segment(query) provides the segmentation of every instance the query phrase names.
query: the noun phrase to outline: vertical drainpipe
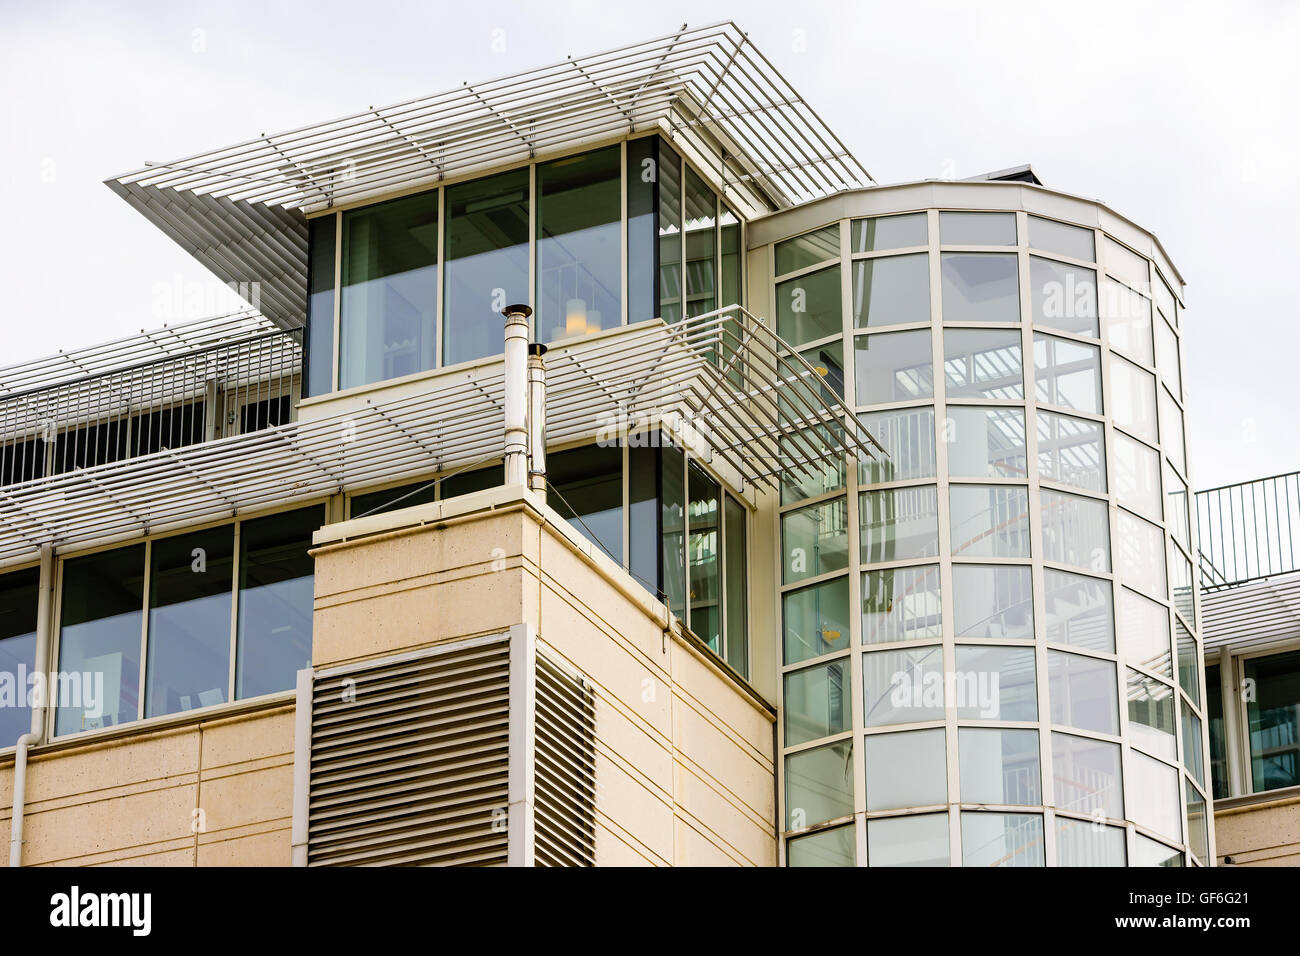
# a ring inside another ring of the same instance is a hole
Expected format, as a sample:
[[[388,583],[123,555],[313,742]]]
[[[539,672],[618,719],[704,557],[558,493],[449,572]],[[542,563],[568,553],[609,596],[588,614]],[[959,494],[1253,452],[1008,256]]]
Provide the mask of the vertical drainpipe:
[[[546,377],[544,357],[548,347],[540,343],[531,343],[528,347],[528,433],[530,465],[528,475],[528,488],[545,496],[546,488]]]
[[[42,743],[44,733],[46,708],[53,681],[49,680],[50,669],[47,660],[50,644],[53,564],[53,548],[49,544],[41,546],[40,559],[40,579],[38,595],[36,644],[33,664],[43,675],[44,686],[39,695],[32,703],[30,731],[22,735],[16,743],[12,794],[11,839],[9,866],[14,867],[21,866],[25,801],[25,785],[29,747]],[[27,693],[26,688],[21,688],[20,693]]]
[[[506,318],[504,348],[504,417],[505,421],[504,482],[507,486],[528,484],[528,448],[527,415],[529,318],[533,312],[528,305],[510,305],[502,312]]]

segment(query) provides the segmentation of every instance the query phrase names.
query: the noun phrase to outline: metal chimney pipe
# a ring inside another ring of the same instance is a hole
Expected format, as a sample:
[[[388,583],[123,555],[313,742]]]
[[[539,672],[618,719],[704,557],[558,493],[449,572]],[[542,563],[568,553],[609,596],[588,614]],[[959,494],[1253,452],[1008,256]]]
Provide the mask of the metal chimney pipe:
[[[505,428],[504,459],[505,485],[525,485],[528,480],[528,435],[527,431],[529,318],[533,312],[528,305],[508,305],[502,314],[506,317],[504,345],[504,422]]]
[[[544,357],[548,347],[540,343],[531,343],[528,347],[528,434],[530,466],[528,476],[528,485],[531,490],[545,495],[546,489],[546,375]]]

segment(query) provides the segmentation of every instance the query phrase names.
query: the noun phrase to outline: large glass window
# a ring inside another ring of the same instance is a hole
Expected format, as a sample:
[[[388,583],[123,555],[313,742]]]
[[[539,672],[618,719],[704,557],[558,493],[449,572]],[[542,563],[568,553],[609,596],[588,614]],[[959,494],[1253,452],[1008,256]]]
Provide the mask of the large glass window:
[[[683,253],[682,166],[680,157],[661,141],[658,145],[658,208],[659,316],[669,323],[678,322],[683,316],[682,259]]]
[[[944,719],[944,675],[941,649],[937,646],[895,651],[875,651],[863,655],[864,724],[869,727]]]
[[[1182,852],[1150,839],[1140,834],[1135,834],[1132,867],[1180,867],[1184,865]]]
[[[948,330],[943,331],[946,392],[949,398],[964,397],[1011,400],[1024,399],[1021,337],[1020,332],[1013,330]]]
[[[655,272],[659,242],[657,196],[659,173],[658,138],[652,136],[629,141],[627,145],[627,199],[628,318],[631,324],[658,316],[656,290],[659,277]]]
[[[940,236],[942,245],[967,245],[971,246],[992,245],[1015,246],[1017,241],[1016,218],[1014,213],[945,211],[940,213]]]
[[[234,528],[227,526],[153,541],[150,563],[148,651],[145,716],[157,716],[227,702],[230,673],[230,627],[232,592]]]
[[[834,441],[830,430],[821,425],[780,438],[781,470],[781,504],[788,504],[845,488],[846,480],[846,464],[843,456],[820,457],[817,451],[818,443]],[[872,435],[880,439],[876,431],[870,431]]]
[[[311,507],[242,522],[240,528],[238,632],[235,697],[241,699],[294,688],[297,671],[311,665],[314,582],[314,559],[309,555],[313,532],[319,528],[324,517],[321,508]]]
[[[1164,450],[1170,462],[1181,472],[1186,473],[1186,449],[1183,412],[1164,388],[1159,388],[1158,398],[1161,432]]]
[[[1107,278],[1102,285],[1102,311],[1106,322],[1108,339],[1112,348],[1148,366],[1154,365],[1150,300]]]
[[[1174,723],[1175,719],[1174,694],[1173,689],[1162,682],[1128,668],[1126,675],[1130,741],[1135,746],[1172,761],[1177,759],[1177,753]]]
[[[852,220],[851,249],[852,253],[861,253],[926,246],[928,242],[928,220],[926,212]]]
[[[620,325],[622,318],[622,266],[619,243],[622,226],[620,152],[617,146],[537,165],[536,174],[537,206],[537,306],[535,324],[538,340],[545,342],[591,334]]]
[[[1038,257],[1030,257],[1030,280],[1033,324],[1094,337],[1098,335],[1096,274],[1094,270],[1069,265]]]
[[[1170,645],[1170,622],[1168,610],[1162,605],[1148,599],[1127,588],[1120,588],[1117,612],[1117,626],[1121,653],[1127,663],[1172,679],[1172,661]]]
[[[747,617],[748,598],[747,581],[747,513],[745,507],[732,496],[724,494],[723,557],[724,561],[725,629],[725,658],[730,666],[743,676],[748,676],[748,640]]]
[[[1100,361],[1100,351],[1098,347],[1037,333],[1034,338],[1035,386],[1037,401],[1044,404],[1061,406],[1092,414],[1100,414],[1102,410],[1102,391]]]
[[[856,865],[856,849],[855,826],[848,825],[825,830],[790,840],[787,845],[787,866],[792,867],[852,867]]]
[[[942,607],[939,570],[937,565],[913,568],[892,568],[862,573],[862,641],[868,644],[941,638]]]
[[[848,533],[847,502],[842,497],[787,512],[782,516],[783,582],[787,584],[828,572],[845,569],[848,564]]]
[[[864,427],[883,447],[887,454],[862,462],[859,481],[866,484],[934,477],[936,473],[935,411],[931,405],[920,408],[899,409],[858,416]]]
[[[1146,292],[1150,287],[1150,275],[1148,260],[1106,236],[1103,243],[1104,259],[1107,270],[1135,289]]]
[[[931,336],[928,330],[859,335],[854,339],[856,396],[858,405],[881,404],[934,397],[933,357],[931,351]]]
[[[1155,520],[1160,520],[1162,516],[1160,472],[1160,457],[1157,451],[1119,432],[1114,432],[1114,488],[1118,502],[1126,507]]]
[[[1124,827],[1098,826],[1091,821],[1084,821],[1062,817],[1056,817],[1057,865],[1065,867],[1123,867],[1126,863],[1126,844]]]
[[[994,805],[1030,806],[1042,804],[1038,733],[1034,730],[1013,730],[962,727],[959,731],[961,798],[963,803]]]
[[[1205,782],[1204,772],[1205,768],[1202,738],[1201,722],[1185,701],[1180,701],[1180,722],[1183,747],[1183,762],[1188,771],[1197,782],[1204,786]]]
[[[685,243],[687,316],[701,315],[713,311],[717,305],[717,197],[700,176],[688,167],[685,173],[684,207],[685,211],[684,237]]]
[[[679,448],[666,444],[661,448],[659,482],[661,506],[660,524],[661,530],[661,567],[662,589],[670,610],[682,620],[686,619],[686,571],[685,530],[686,500],[685,455]]]
[[[334,311],[336,280],[336,260],[337,214],[331,214],[309,221],[309,249],[307,323],[304,342],[304,370],[302,393],[304,398],[326,394],[333,390],[334,358]]]
[[[982,253],[942,253],[941,258],[942,292],[942,314],[945,322],[964,322],[983,323],[1020,321],[1019,283],[1016,256],[1012,254]]]
[[[1155,347],[1158,371],[1160,376],[1176,397],[1182,399],[1182,390],[1179,341],[1176,334],[1170,325],[1162,320],[1156,320],[1155,325]]]
[[[1226,733],[1223,712],[1223,701],[1219,664],[1206,666],[1205,672],[1206,694],[1206,714],[1208,722],[1209,753],[1211,778],[1214,799],[1222,799],[1230,795],[1230,784],[1227,757]]]
[[[1038,430],[1039,470],[1041,478],[1101,493],[1107,491],[1104,431],[1101,423],[1043,410],[1037,414]]]
[[[572,523],[574,528],[618,563],[622,563],[623,520],[622,501],[622,448],[615,446],[604,447],[593,445],[547,455],[548,483],[548,504]]]
[[[1112,395],[1111,410],[1115,423],[1137,437],[1153,443],[1159,438],[1156,415],[1156,384],[1153,376],[1115,355],[1110,356],[1111,391]]]
[[[780,276],[816,265],[823,262],[840,257],[840,228],[836,223],[819,230],[776,243],[774,248],[775,264],[775,275]]]
[[[1118,734],[1118,714],[1115,664],[1109,661],[1053,650],[1048,650],[1049,694],[1052,723],[1113,735]]]
[[[523,168],[449,187],[445,191],[447,218],[445,234],[446,284],[444,304],[443,365],[449,365],[502,353],[502,321],[499,314],[506,305],[531,302],[529,286],[529,169]]]
[[[1035,655],[1032,647],[1005,647],[990,645],[959,645],[956,649],[956,671],[954,683],[958,720],[1032,721],[1038,719]]]
[[[688,468],[688,513],[689,627],[716,652],[721,652],[722,617],[721,534],[721,493],[719,484],[692,462]]]
[[[1255,686],[1254,700],[1247,700],[1247,721],[1250,745],[1252,787],[1255,792],[1300,785],[1300,650],[1287,653],[1249,658],[1244,661],[1244,677]]]
[[[853,772],[852,741],[846,740],[792,754],[785,758],[785,786],[786,830],[794,830],[814,826],[853,813]]]
[[[1032,587],[1030,568],[1016,566],[955,564],[952,569],[953,592],[952,609],[954,632],[958,637],[1033,640],[1034,634]]]
[[[1129,753],[1126,782],[1129,818],[1138,824],[1174,841],[1181,841],[1183,835],[1182,814],[1179,790],[1179,774],[1174,768],[1136,751]]]
[[[841,577],[788,592],[783,597],[784,663],[791,664],[847,648],[849,641],[849,581],[847,577]]]
[[[897,816],[871,819],[867,824],[868,862],[871,867],[945,867],[950,864],[949,817],[947,813]]]
[[[1051,738],[1052,748],[1054,800],[1057,808],[1083,814],[1098,814],[1109,819],[1123,819],[1123,801],[1120,745],[1065,733],[1052,733]]]
[[[1041,511],[1041,544],[1043,560],[1071,565],[1083,569],[1097,571],[1109,571],[1111,555],[1109,525],[1109,510],[1106,501],[1044,490],[1040,493]]]
[[[999,407],[989,408],[953,405],[948,407],[944,433],[948,446],[948,471],[951,476],[981,478],[993,477],[1025,480],[1027,476],[1025,419],[1023,409]]]
[[[1115,650],[1112,587],[1111,582],[1048,568],[1044,572],[1046,624],[1046,637],[1049,642],[1071,645],[1085,649],[1110,653]]]
[[[778,335],[793,346],[842,333],[842,304],[840,269],[838,265],[776,284]]]
[[[1205,863],[1209,863],[1208,850],[1209,840],[1205,798],[1189,780],[1184,779],[1187,809],[1187,842],[1192,854]]]
[[[848,659],[839,659],[786,674],[784,678],[783,708],[784,726],[784,744],[788,747],[823,737],[837,734],[851,729],[851,698],[850,667]]]
[[[1115,551],[1116,570],[1122,582],[1136,588],[1153,597],[1166,598],[1167,579],[1165,561],[1164,534],[1159,528],[1121,509],[1117,509],[1117,539]]]
[[[61,690],[56,717],[56,735],[114,726],[135,720],[139,714],[139,688],[140,654],[142,643],[145,545],[136,546],[67,560],[62,564],[61,626],[59,638],[59,672],[68,675],[76,674],[77,695],[71,697]]]
[[[852,303],[855,326],[860,328],[930,321],[929,270],[928,255],[920,254],[881,257],[855,261],[852,267]]]
[[[981,557],[1030,557],[1028,496],[1025,488],[1016,486],[955,484],[950,486],[951,551],[954,556]]]
[[[340,388],[356,387],[434,368],[436,357],[438,193],[429,192],[343,212]],[[484,341],[491,336],[494,351],[501,350],[501,327],[492,324],[490,291],[476,299],[472,319],[484,327]],[[498,275],[493,284],[503,281]]]
[[[946,746],[944,728],[899,733],[871,734],[865,737],[864,753],[867,810],[874,811],[947,804]]]
[[[0,705],[0,746],[9,747],[32,728],[28,678],[36,669],[35,656],[40,572],[37,567],[4,574],[0,578],[0,683],[8,682],[13,698]]]
[[[933,485],[862,493],[859,499],[860,555],[863,565],[936,556],[938,552],[937,492]]]
[[[1095,261],[1095,236],[1093,230],[1038,217],[1029,216],[1029,245],[1033,248],[1076,259],[1087,261]]]
[[[1040,867],[1045,865],[1043,839],[1043,819],[1041,815],[979,812],[961,812],[963,867]]]

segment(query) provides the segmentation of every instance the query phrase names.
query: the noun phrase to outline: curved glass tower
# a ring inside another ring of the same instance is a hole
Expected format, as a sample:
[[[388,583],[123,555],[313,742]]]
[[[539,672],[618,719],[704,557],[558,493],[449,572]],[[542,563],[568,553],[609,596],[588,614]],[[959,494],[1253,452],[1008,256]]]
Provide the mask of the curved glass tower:
[[[751,224],[751,276],[755,305],[765,293],[779,332],[851,403],[890,456],[860,468],[828,468],[817,483],[784,486],[780,506],[781,803],[784,861],[790,865],[1197,865],[1208,861],[1202,669],[1192,571],[1180,351],[1182,281],[1154,237],[1099,204],[1022,182],[916,183],[847,193]]]

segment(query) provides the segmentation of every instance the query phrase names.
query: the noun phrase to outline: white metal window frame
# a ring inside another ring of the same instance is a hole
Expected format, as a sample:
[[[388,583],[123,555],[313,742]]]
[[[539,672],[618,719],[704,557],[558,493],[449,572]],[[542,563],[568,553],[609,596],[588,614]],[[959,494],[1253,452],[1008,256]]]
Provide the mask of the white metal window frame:
[[[867,865],[866,820],[879,815],[895,815],[909,811],[867,812],[865,804],[865,770],[861,743],[869,734],[939,726],[947,728],[947,775],[949,790],[949,815],[950,863],[957,866],[961,857],[960,812],[970,809],[960,801],[959,760],[956,731],[969,723],[955,719],[955,710],[948,706],[945,720],[876,728],[865,727],[862,715],[862,654],[875,650],[900,649],[935,644],[928,640],[872,645],[862,644],[860,605],[863,573],[883,567],[940,565],[940,594],[953,595],[951,569],[956,564],[1015,564],[1032,568],[1034,615],[1039,721],[1031,726],[1039,727],[1040,769],[1046,778],[1040,789],[1045,803],[1038,810],[1044,817],[1045,863],[1054,866],[1056,853],[1053,821],[1056,814],[1067,818],[1073,814],[1050,806],[1051,733],[1062,732],[1120,744],[1126,816],[1130,813],[1129,788],[1130,738],[1126,702],[1126,665],[1119,653],[1108,654],[1048,643],[1045,636],[1045,600],[1043,578],[1045,570],[1059,570],[1107,581],[1112,591],[1112,627],[1115,602],[1122,579],[1114,567],[1114,554],[1118,540],[1117,513],[1121,506],[1111,485],[1114,457],[1114,422],[1109,418],[1111,393],[1108,356],[1115,354],[1110,347],[1107,324],[1098,288],[1098,336],[1087,336],[1032,324],[1033,305],[1029,263],[1031,255],[1093,270],[1099,281],[1106,275],[1114,276],[1113,264],[1106,261],[1105,238],[1112,238],[1101,226],[1034,213],[1038,217],[1084,228],[1092,232],[1097,262],[1078,260],[1029,246],[1028,211],[995,205],[974,207],[969,210],[1013,212],[1017,219],[1017,246],[948,246],[940,243],[939,216],[941,210],[960,207],[920,207],[904,205],[868,216],[849,216],[820,224],[802,222],[797,237],[838,222],[840,230],[840,255],[777,276],[774,266],[775,245],[785,238],[778,239],[764,248],[769,275],[770,313],[776,315],[775,291],[778,284],[839,264],[841,273],[842,333],[806,342],[790,343],[798,352],[822,344],[844,341],[846,354],[844,366],[846,399],[858,415],[902,408],[935,408],[936,477],[861,486],[858,468],[848,468],[844,488],[780,506],[776,511],[774,574],[779,584],[775,607],[776,621],[782,622],[783,596],[817,582],[847,576],[850,590],[849,619],[851,635],[846,649],[790,665],[784,664],[783,624],[778,622],[778,697],[783,714],[785,675],[821,663],[848,658],[852,680],[852,725],[849,731],[787,747],[784,738],[784,719],[778,725],[778,823],[781,863],[785,862],[789,840],[855,823],[858,865]],[[942,437],[943,409],[950,405],[984,405],[1025,408],[1027,422],[1035,420],[1038,407],[1033,359],[1035,333],[1045,333],[1099,349],[1103,403],[1102,414],[1095,415],[1044,404],[1042,410],[1080,416],[1102,425],[1107,466],[1107,490],[1105,494],[1039,478],[1036,426],[1026,428],[1026,455],[1029,473],[1026,481],[958,478],[948,476],[947,449]],[[886,563],[882,565],[863,565],[860,560],[859,529],[859,491],[865,487],[876,489],[918,487],[932,484],[938,487],[940,549],[938,557]],[[1029,489],[1029,511],[1030,557],[1013,559],[969,558],[951,555],[948,488],[965,484],[1018,485]],[[934,377],[934,396],[931,400],[909,399],[880,405],[860,406],[856,404],[855,363],[848,351],[859,336],[920,329],[930,331]],[[943,329],[1017,329],[1020,330],[1024,400],[947,399],[943,349]],[[1015,254],[1018,263],[1020,321],[1016,323],[948,323],[942,319],[942,298],[941,253],[950,251],[997,252]],[[931,322],[860,328],[855,327],[852,311],[851,266],[856,261],[924,252],[929,254]],[[789,755],[841,740],[853,740],[854,814],[796,831],[786,831],[785,758]],[[1115,665],[1119,733],[1113,737],[1051,723],[1048,690],[1047,652],[1049,648],[1110,661]],[[1044,561],[1040,541],[1042,522],[1040,491],[1058,491],[1106,502],[1110,516],[1111,570],[1105,572]],[[849,568],[784,584],[780,520],[785,514],[812,503],[844,497],[849,510]],[[1151,674],[1173,692],[1176,754],[1183,755],[1181,707],[1186,705],[1201,721],[1203,761],[1209,773],[1208,721],[1204,707],[1204,663],[1199,624],[1200,606],[1198,599],[1194,606],[1195,622],[1188,623],[1174,606],[1171,575],[1166,571],[1166,592],[1157,601],[1169,611],[1170,628],[1169,639],[1174,668],[1170,679]],[[851,251],[852,223],[857,220],[925,211],[928,216],[928,245],[861,253]],[[1184,830],[1182,842],[1175,844],[1169,837],[1155,834],[1129,820],[1119,821],[1126,829],[1126,855],[1132,860],[1137,835],[1142,835],[1182,852],[1185,862],[1194,865],[1209,864],[1214,858],[1214,835],[1207,816],[1210,861],[1197,861],[1189,846],[1186,786],[1190,783],[1205,800],[1207,808],[1213,805],[1207,787],[1198,784],[1179,762],[1153,758],[1179,772],[1179,810]],[[1178,684],[1176,621],[1181,620],[1193,638],[1197,651],[1200,706],[1193,704]],[[946,605],[942,618],[942,625],[945,672],[953,671],[957,641],[954,636],[951,607]],[[1159,453],[1162,464],[1168,466],[1186,483],[1186,471],[1173,465],[1163,447],[1164,429],[1157,431],[1161,440],[1141,442]],[[1171,545],[1184,554],[1183,547],[1175,542],[1167,519],[1152,523],[1160,527],[1167,556]],[[1159,388],[1162,380],[1154,364],[1133,363],[1154,376]],[[1180,379],[1182,374],[1181,322],[1176,331]],[[1163,276],[1147,255],[1138,254],[1147,264],[1163,282]],[[1162,511],[1165,491],[1163,470],[1160,476]],[[1181,415],[1183,402],[1171,395]],[[980,722],[974,726],[997,726],[996,722]],[[1152,321],[1157,321],[1153,303]],[[1194,548],[1196,531],[1191,531]],[[1130,287],[1129,281],[1117,279]],[[972,642],[962,639],[963,646]],[[1027,646],[1024,641],[1014,646]]]

